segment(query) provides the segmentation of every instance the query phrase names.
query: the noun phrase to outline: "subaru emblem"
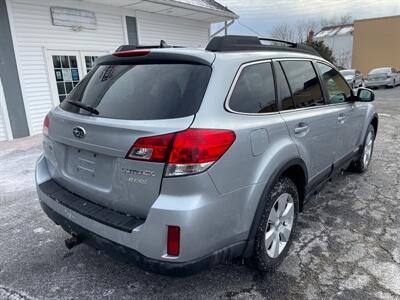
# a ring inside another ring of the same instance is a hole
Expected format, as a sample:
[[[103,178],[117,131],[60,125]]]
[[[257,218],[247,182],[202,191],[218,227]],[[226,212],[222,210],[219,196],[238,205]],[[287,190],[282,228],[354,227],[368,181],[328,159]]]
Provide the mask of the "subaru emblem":
[[[76,126],[73,130],[73,135],[78,138],[82,138],[85,137],[86,133],[84,129],[85,128],[83,128],[79,126],[77,128]]]

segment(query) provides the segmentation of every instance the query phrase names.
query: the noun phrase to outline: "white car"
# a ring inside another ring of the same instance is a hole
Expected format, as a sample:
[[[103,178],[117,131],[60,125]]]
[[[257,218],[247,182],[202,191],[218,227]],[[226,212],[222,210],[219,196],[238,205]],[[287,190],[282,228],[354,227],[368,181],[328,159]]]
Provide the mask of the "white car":
[[[341,70],[340,72],[346,80],[350,86],[354,89],[363,86],[363,76],[360,71],[359,71],[355,69],[350,69],[348,70]]]
[[[373,88],[382,86],[391,87],[393,88],[400,84],[400,74],[395,68],[385,67],[383,68],[377,68],[370,71],[365,82],[365,87],[368,87]]]

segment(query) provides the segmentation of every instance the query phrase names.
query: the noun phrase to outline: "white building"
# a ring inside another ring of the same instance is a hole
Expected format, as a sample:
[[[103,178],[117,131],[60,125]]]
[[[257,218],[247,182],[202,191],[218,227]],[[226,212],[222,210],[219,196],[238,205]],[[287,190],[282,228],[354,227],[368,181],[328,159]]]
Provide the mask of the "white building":
[[[213,0],[85,0],[0,0],[0,141],[41,133],[44,116],[51,108],[59,103],[91,68],[96,57],[112,52],[121,44],[133,44],[152,45],[159,44],[161,39],[172,45],[199,47],[205,46],[210,37],[210,24],[236,19],[238,16]]]
[[[322,28],[320,32],[315,35],[315,40],[322,40],[332,51],[337,65],[342,67],[346,69],[350,69],[352,65],[352,58],[353,38],[354,24],[347,24],[345,25],[330,26]]]

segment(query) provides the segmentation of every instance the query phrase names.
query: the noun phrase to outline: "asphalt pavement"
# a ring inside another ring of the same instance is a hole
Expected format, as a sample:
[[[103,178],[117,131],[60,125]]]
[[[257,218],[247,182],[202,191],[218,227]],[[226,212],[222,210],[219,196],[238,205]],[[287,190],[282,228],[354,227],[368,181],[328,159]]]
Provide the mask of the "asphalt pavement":
[[[187,278],[174,278],[147,273],[133,265],[116,260],[85,245],[80,245],[70,250],[65,249],[64,240],[68,235],[50,221],[40,209],[34,184],[34,164],[41,151],[41,137],[37,136],[9,142],[0,142],[0,299],[228,299],[400,299],[400,87],[393,89],[383,89],[376,91],[376,105],[380,115],[380,122],[372,161],[369,171],[363,175],[347,173],[327,185],[318,197],[307,203],[299,219],[298,230],[288,256],[276,273],[263,275],[237,261],[225,265],[221,265]]]

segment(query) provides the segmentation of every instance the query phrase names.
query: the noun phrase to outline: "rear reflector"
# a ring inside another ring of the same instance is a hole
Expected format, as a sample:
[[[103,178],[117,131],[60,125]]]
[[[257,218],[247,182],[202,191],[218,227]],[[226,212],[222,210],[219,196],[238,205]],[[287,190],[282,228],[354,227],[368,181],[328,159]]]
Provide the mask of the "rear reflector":
[[[180,250],[180,227],[176,226],[168,226],[167,239],[167,254],[170,256],[179,256]]]
[[[49,118],[47,114],[46,116],[43,123],[43,134],[44,136],[48,136],[49,124]]]
[[[148,55],[150,52],[150,50],[126,50],[128,51],[123,51],[115,52],[111,55],[118,57],[129,57],[144,56]]]
[[[229,130],[209,129],[189,129],[181,132],[157,136],[140,138],[136,141],[125,158],[131,159],[144,160],[155,162],[164,162],[168,164],[165,171],[165,176],[178,176],[196,174],[205,171],[227,151],[234,141],[236,137],[234,132]]]

